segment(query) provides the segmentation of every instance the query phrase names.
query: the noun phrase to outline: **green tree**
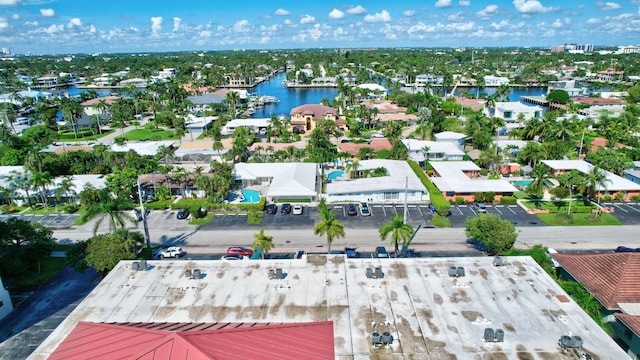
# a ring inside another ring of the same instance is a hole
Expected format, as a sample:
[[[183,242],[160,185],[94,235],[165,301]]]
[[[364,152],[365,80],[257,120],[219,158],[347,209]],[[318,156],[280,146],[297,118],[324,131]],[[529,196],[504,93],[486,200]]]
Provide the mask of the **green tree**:
[[[319,210],[321,218],[320,222],[316,223],[314,227],[314,234],[320,236],[326,236],[327,241],[328,245],[328,253],[332,252],[331,251],[331,245],[334,240],[345,236],[344,225],[343,223],[335,219],[335,210],[329,210],[326,208],[326,204],[322,203],[322,207],[319,205]]]
[[[512,248],[516,240],[517,236],[516,230],[514,226],[510,221],[502,219],[499,215],[493,214],[479,214],[473,217],[468,217],[465,223],[465,232],[468,237],[483,244],[489,249],[489,253],[494,254],[500,254]]]
[[[264,255],[268,254],[270,250],[271,250],[276,246],[273,242],[273,237],[268,235],[264,234],[264,228],[261,228],[259,232],[253,235],[254,239],[252,243],[252,247],[255,253],[260,248],[260,255],[262,259],[264,259]]]
[[[543,198],[544,192],[547,188],[553,187],[553,182],[550,180],[554,177],[551,174],[549,167],[539,162],[532,170],[530,176],[532,179],[532,181],[527,188],[527,191],[533,194],[539,199]]]
[[[399,249],[399,243],[401,243],[405,246],[409,246],[410,244],[413,233],[413,229],[411,225],[404,223],[403,216],[399,214],[391,218],[390,222],[382,225],[379,230],[380,237],[383,242],[390,236],[391,243],[393,246],[394,244],[396,255]]]
[[[546,100],[553,103],[565,104],[569,103],[570,99],[570,98],[569,94],[564,90],[558,89],[557,90],[553,90],[546,96]]]
[[[21,274],[29,270],[31,265],[37,265],[37,270],[40,274],[40,261],[50,255],[55,243],[52,237],[53,231],[47,228],[38,223],[32,222],[14,217],[10,217],[5,221],[0,221],[0,273],[16,275]]]
[[[137,225],[135,218],[126,211],[132,209],[132,202],[119,198],[114,198],[108,195],[103,196],[102,196],[104,200],[97,203],[93,203],[87,206],[86,212],[81,217],[81,221],[86,222],[96,219],[93,229],[94,234],[96,234],[98,229],[104,220],[108,219],[109,225],[109,231],[113,232],[119,228],[124,228],[127,222]]]
[[[91,266],[99,273],[104,276],[122,260],[135,259],[135,246],[131,246],[132,243],[144,238],[138,231],[139,236],[124,230],[108,234],[103,234],[95,235],[89,241],[86,249],[86,253],[84,260],[87,266]]]

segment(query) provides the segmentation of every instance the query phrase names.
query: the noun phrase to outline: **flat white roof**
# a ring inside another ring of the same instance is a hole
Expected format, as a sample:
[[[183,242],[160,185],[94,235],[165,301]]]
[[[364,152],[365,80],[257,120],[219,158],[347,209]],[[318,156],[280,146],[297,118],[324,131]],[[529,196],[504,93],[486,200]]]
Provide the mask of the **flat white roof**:
[[[131,261],[121,261],[31,355],[30,359],[45,359],[80,321],[99,322],[207,322],[288,323],[331,320],[334,326],[336,359],[394,358],[437,359],[467,359],[566,358],[557,344],[561,335],[571,334],[581,336],[584,341],[583,351],[603,360],[628,358],[626,354],[530,257],[506,257],[505,266],[495,267],[491,257],[385,259],[348,259],[343,255],[308,255],[299,260],[255,260],[233,261],[209,260],[150,260],[146,271],[133,271]],[[377,349],[370,343],[373,331],[391,333],[395,339],[391,345]],[[504,329],[504,343],[488,343],[483,340],[484,328]],[[366,269],[380,266],[384,276],[379,279],[366,278]],[[285,275],[283,279],[269,279],[268,271],[280,267]],[[449,270],[452,266],[464,268],[465,277],[449,277]],[[189,279],[184,271],[198,269],[203,273],[198,279]]]
[[[430,164],[441,177],[431,177],[430,179],[438,188],[441,191],[460,193],[491,192],[518,192],[519,190],[506,180],[496,179],[498,180],[470,179],[463,171],[478,171],[481,169],[471,161],[431,161]]]
[[[538,111],[542,111],[544,109],[537,105],[526,105],[520,102],[496,102],[495,106],[497,110],[504,111],[530,112]]]
[[[596,186],[596,190],[601,191],[640,191],[640,185],[603,169],[601,169],[606,175],[608,182],[602,186]],[[577,170],[585,174],[589,172],[593,169],[593,165],[583,160],[543,160],[542,163],[555,170]]]
[[[380,167],[384,167],[388,172],[389,176],[334,181],[325,185],[325,192],[328,194],[343,194],[375,192],[404,191],[406,182],[408,181],[407,191],[420,192],[427,192],[427,190],[406,161],[377,159],[375,160],[363,160],[359,161],[359,170],[374,169]]]
[[[237,178],[248,180],[254,180],[258,178],[272,178],[267,194],[267,196],[272,197],[301,196],[317,196],[316,183],[318,172],[318,165],[315,163],[239,163],[235,165],[235,173]]]
[[[418,151],[422,150],[425,146],[429,148],[428,153],[439,153],[441,152],[450,155],[465,155],[464,151],[460,150],[457,146],[450,142],[440,142],[424,140],[408,139],[403,139],[402,142],[407,148],[410,152],[413,151]]]
[[[249,127],[267,127],[270,123],[270,118],[253,118],[249,119],[234,119],[230,121],[224,125],[225,129],[231,128],[242,127],[240,126]]]
[[[445,131],[435,134],[434,137],[438,140],[459,140],[467,137],[466,136],[465,134],[449,131]]]
[[[162,141],[148,141],[128,142],[121,146],[116,144],[111,144],[111,150],[115,152],[128,152],[129,150],[133,150],[140,155],[156,155],[159,147],[164,146],[169,147],[173,145],[175,141],[171,140],[164,140]]]

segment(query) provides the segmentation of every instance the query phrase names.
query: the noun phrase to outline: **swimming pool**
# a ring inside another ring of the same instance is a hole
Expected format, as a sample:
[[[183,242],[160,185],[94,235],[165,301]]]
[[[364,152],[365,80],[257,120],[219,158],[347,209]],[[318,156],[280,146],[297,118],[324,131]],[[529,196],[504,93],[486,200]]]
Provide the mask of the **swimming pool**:
[[[239,202],[243,203],[256,203],[260,201],[260,192],[256,190],[246,189],[242,189],[241,192],[243,196],[244,199]]]
[[[531,184],[532,180],[514,180],[512,183],[517,186],[525,188]]]
[[[333,171],[327,174],[327,179],[330,180],[336,180],[336,179],[344,176],[344,171]]]

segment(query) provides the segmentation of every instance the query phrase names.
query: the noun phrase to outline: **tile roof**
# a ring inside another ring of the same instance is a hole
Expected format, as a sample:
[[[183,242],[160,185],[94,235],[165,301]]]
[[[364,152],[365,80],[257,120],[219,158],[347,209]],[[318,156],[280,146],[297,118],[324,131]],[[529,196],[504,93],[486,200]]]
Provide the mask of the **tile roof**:
[[[290,115],[300,114],[305,115],[311,115],[314,119],[318,119],[325,118],[327,114],[337,115],[337,110],[334,108],[320,104],[305,104],[294,108],[290,111]]]
[[[601,303],[608,309],[616,309],[620,307],[619,303],[636,303],[640,302],[640,260],[640,253],[615,253],[593,254],[558,254],[551,254],[555,260],[575,279],[584,285],[587,290]]]
[[[342,152],[346,152],[352,155],[356,155],[360,149],[366,147],[371,149],[376,152],[382,150],[391,150],[393,147],[389,141],[385,138],[372,138],[369,143],[352,143],[354,142],[339,143],[338,147]]]
[[[615,316],[626,326],[633,331],[636,335],[640,336],[640,316],[636,316],[622,313],[616,313]]]
[[[53,360],[60,359],[70,360],[81,359],[203,359],[323,359],[334,358],[333,325],[331,321],[286,324],[230,323],[100,323],[80,322],[48,358]]]

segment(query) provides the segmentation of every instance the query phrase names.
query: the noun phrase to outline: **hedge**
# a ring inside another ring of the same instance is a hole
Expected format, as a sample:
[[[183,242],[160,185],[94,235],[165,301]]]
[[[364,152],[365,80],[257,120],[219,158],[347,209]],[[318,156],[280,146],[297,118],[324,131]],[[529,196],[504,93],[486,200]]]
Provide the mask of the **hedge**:
[[[429,192],[431,204],[433,204],[439,214],[444,216],[448,216],[450,212],[450,204],[442,194],[432,182],[428,178],[420,166],[414,161],[408,160],[407,162],[414,172],[419,178],[428,191]]]
[[[515,197],[511,196],[504,196],[500,199],[500,203],[502,204],[509,205],[515,205],[517,204],[517,200]]]

